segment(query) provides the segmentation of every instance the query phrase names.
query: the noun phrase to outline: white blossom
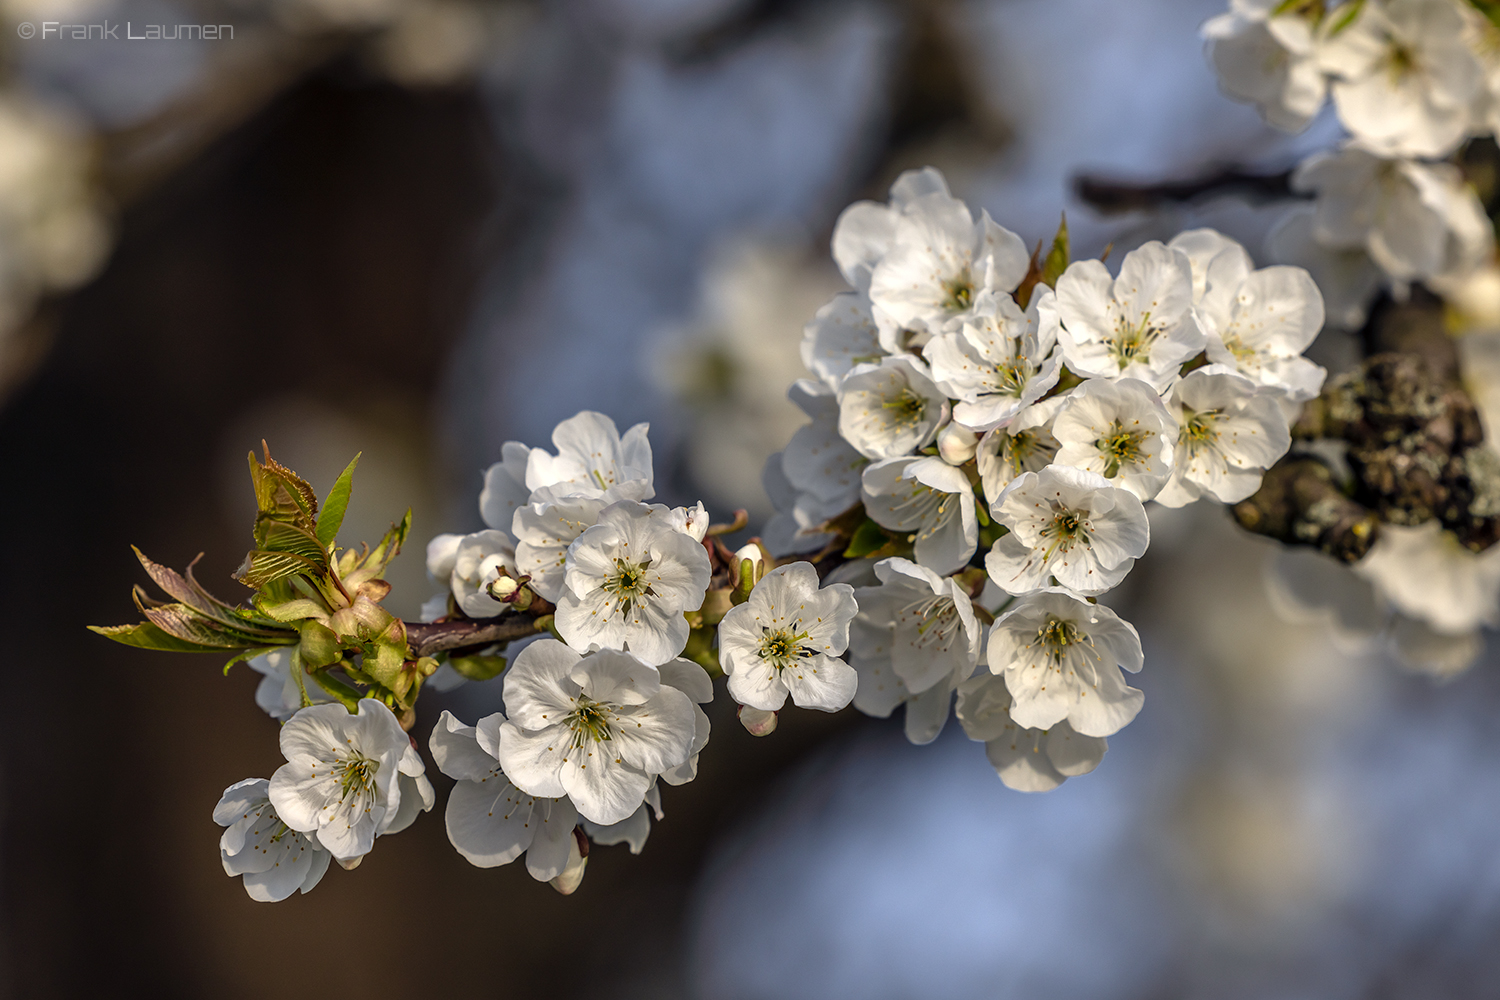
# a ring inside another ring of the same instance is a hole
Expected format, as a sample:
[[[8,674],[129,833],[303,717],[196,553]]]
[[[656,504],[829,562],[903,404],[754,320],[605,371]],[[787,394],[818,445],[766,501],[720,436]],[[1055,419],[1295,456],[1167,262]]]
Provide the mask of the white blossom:
[[[646,794],[645,801],[629,817],[617,823],[605,825],[583,820],[580,824],[591,842],[596,845],[607,846],[626,843],[631,854],[638,855],[643,849],[650,833],[652,814],[659,822],[664,816],[661,806],[659,785],[653,784]]]
[[[991,507],[992,517],[1010,531],[995,542],[984,563],[992,581],[1007,593],[1021,595],[1050,588],[1052,582],[1076,594],[1086,596],[1103,593],[1119,583],[1149,545],[1149,525],[1141,502],[1131,492],[1110,486],[1101,476],[1083,470],[1052,465],[1038,473],[1027,472],[1016,478]]]
[[[626,649],[653,666],[675,657],[686,645],[690,629],[682,613],[701,607],[712,569],[703,545],[675,527],[668,508],[621,500],[600,512],[598,522],[579,535],[568,548],[564,590],[555,613],[556,629],[574,648]]]
[[[1143,693],[1125,684],[1120,668],[1134,672],[1143,666],[1142,648],[1135,629],[1106,607],[1060,593],[1041,593],[1025,598],[995,622],[985,650],[991,673],[1002,676],[1013,699],[1008,713],[1016,726],[1047,731],[1065,721],[1078,734],[1100,737],[1114,734],[1136,717],[1143,703]]]
[[[544,638],[521,651],[505,675],[504,698],[508,719],[500,723],[497,758],[512,783],[532,796],[552,798],[569,797],[582,817],[603,825],[621,822],[637,810],[656,776],[684,764],[691,756],[696,733],[693,702],[681,690],[662,683],[660,671],[630,654],[608,649],[582,655],[560,642]]]
[[[1382,272],[1362,246],[1334,247],[1325,245],[1316,238],[1317,207],[1310,204],[1297,204],[1268,233],[1267,246],[1271,258],[1279,263],[1298,266],[1309,272],[1323,299],[1327,322],[1344,329],[1355,330],[1363,326],[1370,305],[1381,287]]]
[[[279,768],[269,782],[269,797],[282,821],[296,831],[311,834],[336,858],[347,863],[369,852],[376,836],[387,831],[396,821],[403,791],[400,779],[403,774],[426,781],[422,759],[390,710],[378,700],[367,698],[360,700],[357,714],[351,714],[340,704],[314,706],[300,710],[280,730],[280,747],[288,763]]]
[[[765,711],[780,710],[789,692],[796,706],[833,712],[850,704],[858,679],[852,667],[837,658],[847,649],[850,623],[857,611],[852,586],[837,583],[820,589],[817,572],[810,562],[795,562],[769,571],[753,589],[747,602],[731,609],[721,621],[718,632],[720,660],[728,677],[728,692],[740,704]]]
[[[1222,255],[1215,258],[1196,312],[1207,333],[1206,354],[1211,361],[1237,370],[1259,384],[1276,388],[1292,402],[1304,402],[1317,396],[1327,372],[1301,355],[1321,331],[1324,321],[1323,297],[1311,275],[1301,267],[1273,266],[1251,271],[1249,257]]]
[[[827,511],[824,519],[843,513],[859,501],[861,472],[869,461],[840,435],[840,405],[834,394],[807,380],[800,380],[788,390],[788,396],[812,421],[795,431],[782,454],[781,467],[790,484],[798,494],[814,498],[819,511]]]
[[[291,672],[292,652],[291,648],[281,648],[246,661],[248,665],[264,676],[257,688],[255,698],[257,706],[274,718],[284,722],[302,707],[302,696],[304,689],[311,704],[324,704],[334,701],[310,676],[304,675],[303,684],[300,688],[297,679]]]
[[[814,318],[805,326],[801,349],[803,364],[831,390],[837,390],[844,376],[857,365],[878,362],[885,354],[868,297],[862,293],[846,292],[837,295],[817,312]]]
[[[843,511],[833,510],[810,494],[799,493],[786,476],[783,464],[784,452],[777,452],[768,459],[762,475],[762,484],[767,496],[776,512],[763,528],[762,539],[772,556],[783,557],[794,554],[812,552],[822,548],[837,536],[823,529],[827,521]]]
[[[487,527],[510,532],[515,512],[529,502],[531,490],[526,486],[526,473],[531,450],[521,442],[509,441],[502,446],[502,460],[489,467],[485,472],[479,502],[481,517]]]
[[[1322,106],[1327,96],[1328,84],[1318,60],[1319,26],[1302,10],[1281,11],[1286,5],[1277,0],[1231,0],[1229,11],[1206,22],[1201,29],[1222,88],[1229,96],[1255,104],[1264,118],[1279,129],[1295,132],[1303,130]]]
[[[584,496],[557,496],[552,487],[545,487],[532,494],[536,501],[517,510],[512,520],[516,540],[515,559],[517,573],[530,576],[529,586],[544,598],[555,603],[560,599],[564,586],[567,549],[577,537],[597,522],[599,514],[607,504],[604,499]]]
[[[1293,189],[1318,195],[1312,235],[1323,246],[1338,249],[1363,249],[1394,281],[1405,282],[1466,273],[1493,255],[1494,239],[1492,227],[1475,193],[1453,164],[1382,158],[1352,145],[1335,152],[1315,155],[1297,167],[1292,179]]]
[[[489,587],[502,576],[516,576],[515,549],[510,536],[501,530],[487,529],[467,535],[442,534],[432,538],[427,547],[427,571],[433,579],[448,586],[458,607],[470,618],[488,618],[497,616],[510,606],[490,596]]]
[[[1019,791],[1049,791],[1066,780],[1092,771],[1099,764],[1107,750],[1107,739],[1080,735],[1064,720],[1048,730],[1028,729],[1013,721],[1010,714],[1012,698],[1003,678],[981,673],[959,685],[955,713],[970,739],[985,743],[986,756],[1005,785]]]
[[[696,779],[699,755],[709,740],[711,727],[709,718],[701,706],[712,702],[714,693],[713,682],[703,667],[689,660],[676,658],[660,665],[658,669],[662,685],[682,692],[692,704],[694,723],[694,733],[688,759],[681,764],[660,773],[660,779],[670,785],[681,785]],[[660,819],[659,801],[654,807]]]
[[[906,559],[892,558],[877,563],[875,571],[883,585],[854,590],[859,610],[850,627],[849,660],[860,678],[853,702],[858,711],[883,718],[905,702],[905,732],[912,743],[926,744],[937,738],[948,717],[953,690],[974,672],[984,638],[967,593],[956,578],[941,576]]]
[[[1133,378],[1110,379],[1087,379],[1068,394],[1052,424],[1052,433],[1061,446],[1052,461],[1096,473],[1114,485],[1128,490],[1144,501],[1156,496],[1172,472],[1178,427],[1152,385]]]
[[[991,501],[997,499],[1008,484],[1024,472],[1037,472],[1051,464],[1061,446],[1052,432],[1052,421],[1066,401],[1066,396],[1057,396],[1034,405],[1020,412],[1004,426],[986,433],[980,441],[976,451],[976,462],[985,498]]]
[[[1007,293],[987,297],[984,307],[958,330],[934,338],[925,348],[935,385],[958,400],[952,412],[955,421],[975,431],[986,431],[1002,425],[1018,412],[1036,402],[1057,383],[1063,358],[1055,353],[1056,325],[1039,326],[1039,311],[1044,301],[1050,307],[1051,289],[1035,296],[1024,313]]]
[[[1057,316],[1063,328],[1057,337],[1068,367],[1083,376],[1140,378],[1161,390],[1175,378],[1181,364],[1203,349],[1204,337],[1193,316],[1193,277],[1188,255],[1152,240],[1125,256],[1118,278],[1112,278],[1099,260],[1074,261],[1058,279],[1055,300]]]
[[[1206,495],[1222,503],[1235,504],[1258,490],[1265,470],[1290,449],[1289,423],[1274,393],[1221,366],[1212,365],[1189,373],[1168,392],[1167,405],[1176,417],[1178,432],[1175,462],[1171,478],[1154,499],[1166,507],[1180,507]]]
[[[949,195],[949,189],[941,173],[933,167],[902,172],[890,189],[889,205],[868,201],[855,202],[843,210],[836,223],[831,242],[832,255],[842,274],[852,287],[862,292],[868,292],[873,271],[892,246],[901,214],[917,199],[933,194]]]
[[[901,328],[936,334],[952,323],[974,316],[975,306],[989,293],[1011,293],[1028,270],[1029,254],[1019,236],[993,222],[985,211],[977,222],[963,202],[942,191],[934,191],[907,202],[897,219],[890,246],[872,270],[869,293],[872,303]],[[908,346],[886,340],[887,352]]]
[[[551,439],[558,452],[555,456],[541,448],[532,448],[527,463],[526,484],[530,491],[552,486],[555,494],[604,498],[612,502],[621,499],[644,500],[654,496],[652,454],[645,423],[634,425],[622,436],[609,416],[591,411],[584,411],[556,425]]]
[[[962,466],[975,457],[978,449],[979,437],[975,432],[958,423],[951,422],[939,432],[937,444],[939,454],[949,465]]]
[[[567,864],[573,831],[580,820],[572,802],[566,797],[540,798],[522,792],[509,780],[499,762],[501,725],[506,721],[502,712],[489,715],[470,728],[444,710],[428,742],[440,771],[457,781],[449,796],[445,819],[448,837],[456,850],[475,867],[488,868],[508,864],[525,853],[528,872],[538,881],[549,881],[559,876]]]
[[[846,375],[839,392],[839,433],[859,453],[873,461],[909,454],[930,443],[949,414],[949,399],[931,380],[921,364],[906,356],[884,358],[879,364],[860,365]]]
[[[1443,529],[1437,520],[1413,527],[1385,523],[1369,553],[1352,567],[1356,573],[1373,583],[1379,596],[1404,615],[1424,622],[1438,633],[1449,635],[1468,633],[1483,625],[1500,625],[1500,545],[1477,554],[1462,545],[1452,533]]]
[[[316,886],[326,872],[331,856],[315,840],[290,828],[281,821],[268,797],[269,781],[257,778],[243,780],[228,787],[214,810],[213,821],[226,828],[220,839],[221,859],[226,875],[241,876],[246,893],[257,902],[277,902],[299,891],[306,893]]]
[[[1469,133],[1473,105],[1482,94],[1483,76],[1479,62],[1467,44],[1465,20],[1454,0],[1388,0],[1364,3],[1354,21],[1323,43],[1318,56],[1325,70],[1338,76],[1331,89],[1340,120],[1365,148],[1385,155],[1439,157],[1449,154]]]
[[[978,525],[972,486],[966,474],[938,457],[903,457],[869,465],[864,474],[863,498],[867,515],[877,523],[893,531],[912,532],[916,561],[941,574],[961,570],[977,549]]]
[[[1188,259],[1193,281],[1193,303],[1196,307],[1201,301],[1211,281],[1216,284],[1223,282],[1225,275],[1230,275],[1230,283],[1236,283],[1255,268],[1248,251],[1239,242],[1213,229],[1204,227],[1181,232],[1167,243],[1168,248],[1182,251]]]

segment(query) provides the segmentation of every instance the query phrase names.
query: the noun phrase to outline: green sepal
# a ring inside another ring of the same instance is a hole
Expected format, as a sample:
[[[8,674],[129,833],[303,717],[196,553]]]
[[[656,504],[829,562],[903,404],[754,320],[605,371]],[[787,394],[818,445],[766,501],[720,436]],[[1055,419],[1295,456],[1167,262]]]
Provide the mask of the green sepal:
[[[334,543],[346,512],[352,490],[352,477],[362,453],[358,453],[339,476],[325,500],[316,522],[316,537],[325,550]]]
[[[473,656],[454,657],[449,656],[447,663],[462,676],[471,681],[487,681],[501,674],[507,667],[506,657],[496,656],[473,655]]]
[[[862,558],[884,547],[891,542],[892,538],[890,534],[872,519],[868,518],[856,528],[842,556],[851,559]]]
[[[327,693],[336,699],[351,713],[357,713],[359,702],[363,696],[360,692],[331,676],[325,671],[317,671],[310,675],[315,683]]]
[[[299,653],[306,667],[315,670],[331,665],[342,658],[342,646],[337,635],[328,627],[313,619],[306,619],[298,623],[298,629],[300,634]]]
[[[244,650],[229,659],[223,667],[223,673],[226,677],[234,665],[274,651],[284,647],[276,646],[269,646]]]
[[[703,667],[711,677],[723,676],[724,672],[718,657],[718,652],[714,645],[715,628],[704,628],[691,631],[686,646],[681,655]]]
[[[1040,282],[1050,287],[1054,287],[1058,279],[1070,264],[1070,241],[1066,218],[1064,213],[1042,267]]]
[[[1351,0],[1335,9],[1335,18],[1331,23],[1326,37],[1330,39],[1336,36],[1351,26],[1361,13],[1366,0]]]
[[[163,651],[205,653],[221,653],[224,647],[199,644],[181,639],[166,632],[150,622],[144,622],[133,625],[107,626],[88,626],[89,630],[122,644],[139,648]]]

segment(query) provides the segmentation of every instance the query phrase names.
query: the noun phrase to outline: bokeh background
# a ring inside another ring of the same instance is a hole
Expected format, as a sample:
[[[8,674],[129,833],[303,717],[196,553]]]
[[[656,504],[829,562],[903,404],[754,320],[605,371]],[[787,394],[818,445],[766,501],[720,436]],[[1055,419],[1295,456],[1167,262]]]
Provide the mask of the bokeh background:
[[[321,490],[362,450],[345,541],[374,538],[410,504],[416,545],[398,563],[392,609],[411,616],[428,593],[419,546],[434,533],[477,529],[480,474],[510,438],[543,445],[554,423],[584,407],[651,424],[662,499],[768,514],[758,474],[802,419],[782,393],[800,373],[800,327],[839,285],[826,246],[838,210],[857,197],[880,197],[900,170],[934,164],[962,196],[1034,244],[1067,212],[1079,257],[1208,223],[1258,248],[1285,203],[1239,196],[1163,199],[1150,187],[1236,169],[1274,174],[1332,138],[1330,120],[1289,138],[1218,94],[1196,34],[1217,0],[2,0],[0,52],[0,604],[7,626],[0,798],[0,990],[11,996],[296,997],[934,998],[1434,1000],[1500,996],[1500,680],[1491,655],[1447,683],[1411,673],[1266,581],[1274,545],[1238,532],[1221,509],[1153,510],[1153,548],[1111,602],[1142,631],[1146,707],[1096,772],[1041,796],[1006,790],[955,724],[931,747],[909,747],[897,721],[788,711],[771,739],[749,738],[721,697],[698,781],[671,790],[643,855],[600,847],[576,896],[562,898],[515,866],[474,870],[447,845],[440,808],[307,896],[257,905],[219,868],[211,809],[226,784],[277,767],[276,723],[255,709],[251,671],[109,645],[82,626],[131,620],[132,543],[171,566],[205,553],[198,575],[230,595],[253,511],[242,460],[261,440]],[[24,38],[20,26],[49,21],[234,24],[226,43]],[[419,734],[447,707],[469,722],[501,706],[498,681],[422,698]],[[1083,177],[1141,189],[1105,211],[1078,198]],[[1354,360],[1348,335],[1329,329],[1313,352],[1334,371]]]

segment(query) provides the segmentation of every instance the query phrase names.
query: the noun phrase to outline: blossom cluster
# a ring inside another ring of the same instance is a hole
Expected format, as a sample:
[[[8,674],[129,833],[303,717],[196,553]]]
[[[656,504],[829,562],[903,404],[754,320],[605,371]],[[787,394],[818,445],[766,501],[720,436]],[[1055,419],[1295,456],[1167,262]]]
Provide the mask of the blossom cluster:
[[[904,703],[911,741],[928,743],[944,728],[956,691],[958,718],[1012,788],[1045,789],[1096,766],[1110,736],[1136,716],[1144,697],[1120,673],[1143,665],[1137,633],[1096,599],[1120,583],[1149,544],[1146,501],[1177,507],[1205,498],[1232,504],[1250,495],[1290,443],[1288,416],[1320,391],[1325,372],[1301,355],[1323,326],[1322,296],[1306,270],[1285,265],[1256,269],[1244,247],[1211,230],[1190,230],[1167,244],[1151,242],[1125,255],[1115,275],[1100,260],[1073,261],[1046,283],[1019,237],[952,197],[941,174],[931,168],[901,175],[887,204],[859,202],[842,213],[833,236],[833,255],[852,290],[836,295],[806,327],[802,358],[814,378],[797,382],[790,395],[811,419],[768,464],[764,481],[779,511],[764,534],[774,555],[816,552],[840,537],[835,524],[860,521],[845,556],[861,558],[834,572],[860,583],[848,657],[859,678],[852,702],[867,714],[885,716]],[[1005,595],[999,618],[984,605],[986,591]]]
[[[1314,203],[1289,214],[1271,236],[1277,258],[1309,267],[1329,301],[1330,317],[1340,325],[1357,328],[1382,281],[1400,294],[1413,282],[1458,286],[1492,262],[1495,238],[1482,206],[1456,166],[1444,161],[1472,136],[1494,134],[1500,118],[1500,27],[1478,5],[1459,0],[1304,0],[1231,0],[1229,11],[1208,21],[1202,29],[1222,88],[1232,96],[1255,104],[1269,123],[1292,132],[1304,129],[1329,99],[1348,137],[1338,148],[1313,155],[1292,173],[1293,190],[1315,196]]]
[[[1314,154],[1292,171],[1291,186],[1314,200],[1291,211],[1270,234],[1270,250],[1278,259],[1306,265],[1327,297],[1331,321],[1351,329],[1364,323],[1370,302],[1383,283],[1399,298],[1418,281],[1444,297],[1455,319],[1493,326],[1499,275],[1492,222],[1454,159],[1463,143],[1500,130],[1500,28],[1493,5],[1454,0],[1354,0],[1344,3],[1231,0],[1229,10],[1202,27],[1222,87],[1229,95],[1255,104],[1269,123],[1292,132],[1304,128],[1328,101],[1347,135],[1337,148]],[[1372,552],[1349,569],[1291,553],[1280,554],[1271,577],[1278,602],[1296,615],[1333,616],[1345,634],[1386,634],[1403,662],[1444,674],[1463,668],[1479,653],[1478,629],[1500,620],[1500,553],[1472,551],[1436,524],[1384,524]]]

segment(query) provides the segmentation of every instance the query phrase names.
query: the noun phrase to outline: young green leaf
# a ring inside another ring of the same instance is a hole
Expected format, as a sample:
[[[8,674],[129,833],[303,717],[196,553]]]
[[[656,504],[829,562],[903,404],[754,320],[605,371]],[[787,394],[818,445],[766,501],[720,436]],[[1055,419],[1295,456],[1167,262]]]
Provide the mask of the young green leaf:
[[[507,663],[505,657],[474,655],[476,656],[449,657],[448,662],[460,675],[472,681],[485,681],[496,677],[506,669]]]
[[[1050,287],[1055,287],[1057,280],[1070,264],[1070,241],[1066,218],[1064,214],[1046,257],[1042,270],[1040,281]]]
[[[340,475],[325,500],[317,519],[316,536],[325,549],[334,543],[346,511],[352,490],[352,477],[362,453],[358,453]]]
[[[89,630],[122,644],[145,649],[180,652],[222,652],[223,646],[205,645],[181,639],[166,632],[148,621],[133,625],[109,626],[88,626]]]

